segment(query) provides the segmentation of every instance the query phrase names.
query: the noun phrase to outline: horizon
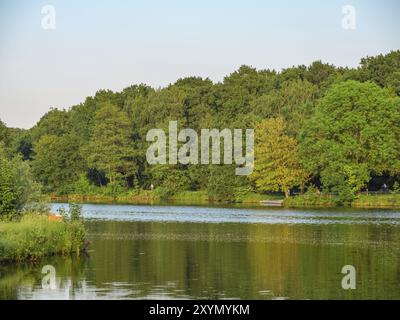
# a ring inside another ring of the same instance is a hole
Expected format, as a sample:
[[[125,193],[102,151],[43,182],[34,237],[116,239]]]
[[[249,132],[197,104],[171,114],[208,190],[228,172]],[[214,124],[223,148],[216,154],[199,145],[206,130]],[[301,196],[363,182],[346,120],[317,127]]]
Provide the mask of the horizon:
[[[19,0],[0,4],[0,119],[10,127],[27,129],[33,127],[50,108],[67,109],[82,102],[100,90],[120,91],[129,86],[142,83],[155,88],[163,88],[180,79],[192,76],[211,79],[215,84],[245,64],[258,70],[273,69],[278,71],[292,66],[307,65],[319,60],[340,67],[356,68],[363,57],[385,54],[400,48],[400,41],[397,32],[400,28],[396,15],[400,8],[400,3],[394,0],[377,3],[371,0],[361,2],[338,0],[326,4],[310,0],[295,4],[286,0],[281,3],[263,2],[256,0],[227,2],[222,0],[217,3],[208,1],[197,4],[175,0],[164,3],[158,0],[147,2],[102,1],[95,4],[92,0],[82,4],[77,1],[63,2],[58,0],[48,1]],[[348,29],[343,28],[342,21],[345,16],[343,8],[349,5],[355,8],[355,27]],[[49,11],[41,12],[46,4],[55,8],[55,28],[44,29],[43,20]]]

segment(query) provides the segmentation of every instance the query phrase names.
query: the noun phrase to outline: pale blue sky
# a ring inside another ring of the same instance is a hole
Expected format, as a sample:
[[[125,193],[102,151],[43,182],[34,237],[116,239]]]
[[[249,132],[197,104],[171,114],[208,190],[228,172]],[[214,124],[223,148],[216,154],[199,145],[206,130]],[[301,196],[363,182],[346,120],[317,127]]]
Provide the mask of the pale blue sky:
[[[93,95],[99,89],[120,90],[132,84],[144,83],[157,87],[166,85],[182,77],[196,75],[219,81],[244,63],[260,69],[272,68],[281,69],[292,65],[307,64],[318,59],[341,66],[356,66],[362,57],[400,49],[400,0],[302,0],[263,1],[259,0],[204,0],[200,1],[178,0],[142,0],[138,1],[116,0],[0,0],[0,118],[9,126],[29,128],[51,107],[66,108],[84,101],[86,96]],[[356,10],[357,24],[355,30],[345,30],[341,27],[342,9],[344,5],[353,5]],[[41,28],[42,7],[49,4],[56,8],[56,30],[45,30]]]

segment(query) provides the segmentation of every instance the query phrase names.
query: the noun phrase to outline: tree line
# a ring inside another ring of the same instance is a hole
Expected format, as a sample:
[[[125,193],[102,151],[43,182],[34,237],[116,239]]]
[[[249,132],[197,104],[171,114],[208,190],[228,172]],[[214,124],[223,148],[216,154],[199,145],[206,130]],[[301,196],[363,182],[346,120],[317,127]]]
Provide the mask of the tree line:
[[[99,193],[112,195],[149,190],[153,186],[158,194],[167,197],[182,191],[206,191],[210,197],[220,200],[231,200],[246,192],[281,192],[288,196],[294,191],[318,190],[317,192],[339,194],[341,201],[351,201],[357,193],[365,189],[376,190],[384,183],[391,188],[398,183],[400,176],[400,51],[394,51],[389,54],[363,58],[358,68],[344,68],[317,61],[308,66],[295,66],[281,70],[258,70],[244,65],[218,83],[197,77],[183,78],[164,88],[156,89],[144,84],[130,86],[119,92],[101,90],[81,103],[68,109],[52,109],[42,117],[34,127],[28,130],[8,128],[0,120],[0,140],[5,153],[9,159],[17,157],[30,166],[34,179],[42,185],[44,192],[60,194],[94,194]],[[255,128],[255,166],[253,174],[246,177],[235,175],[235,167],[227,165],[149,165],[146,160],[146,151],[149,145],[145,138],[149,129],[156,128],[167,130],[169,121],[178,121],[179,128],[191,128],[199,132],[202,128],[233,129]]]

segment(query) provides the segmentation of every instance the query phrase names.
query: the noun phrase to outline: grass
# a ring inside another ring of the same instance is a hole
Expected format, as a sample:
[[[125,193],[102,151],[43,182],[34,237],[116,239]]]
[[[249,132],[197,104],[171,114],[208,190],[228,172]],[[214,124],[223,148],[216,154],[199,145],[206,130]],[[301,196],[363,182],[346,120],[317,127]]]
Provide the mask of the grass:
[[[143,204],[149,204],[158,203],[162,201],[156,191],[141,190],[140,192],[115,196],[115,197],[103,195],[64,195],[66,196],[50,195],[49,198],[49,202],[66,202],[83,203],[87,202],[92,203],[110,203]],[[210,198],[206,191],[183,191],[163,200],[167,200],[173,202],[175,201],[180,203],[195,204],[202,204],[215,202],[210,199]],[[261,194],[253,192],[248,193],[240,196],[237,202],[242,203],[258,203],[263,200],[279,200],[283,199],[283,196],[275,194]]]
[[[303,194],[305,195],[292,196],[284,200],[284,206],[287,207],[293,207],[291,208],[300,207],[334,207],[335,203],[333,198],[329,196],[323,196],[311,195]]]
[[[358,195],[354,201],[349,206],[357,208],[400,208],[400,194],[380,194],[376,195],[372,194],[373,195]],[[309,195],[305,194],[303,195],[295,196],[284,200],[284,205],[287,207],[334,207],[336,202],[334,196],[322,195]]]
[[[101,194],[94,194],[84,195],[80,194],[60,195],[54,195],[56,194],[49,195],[49,202],[64,202],[83,203],[87,202],[92,203],[141,203],[145,204],[153,202],[158,200],[158,198],[153,192],[149,191],[140,191],[140,193],[128,193],[120,195],[114,196],[107,195]]]
[[[250,192],[242,197],[241,199],[242,203],[260,203],[260,201],[271,200],[283,200],[284,198],[284,196],[283,195],[275,194],[261,194],[253,192]]]
[[[313,194],[305,194],[296,196],[292,196],[286,199],[282,195],[276,194],[262,194],[250,192],[240,197],[237,202],[245,204],[257,204],[264,200],[284,200],[285,207],[300,207],[304,208],[309,207],[335,207],[337,202],[334,196]],[[138,193],[133,193],[129,195],[123,195],[115,197],[100,195],[93,195],[87,196],[81,195],[59,196],[51,196],[50,201],[76,202],[105,203],[147,204],[156,204],[161,202],[155,191],[141,191]],[[365,208],[400,208],[400,194],[380,194],[378,195],[359,195],[351,205],[352,207]],[[203,204],[212,203],[209,198],[206,191],[184,191],[172,196],[167,201],[189,204]]]
[[[170,197],[168,200],[173,201],[181,202],[190,204],[194,204],[199,203],[197,204],[202,204],[210,202],[209,198],[206,191],[182,191]]]
[[[50,221],[46,215],[33,214],[29,214],[21,218],[19,222],[12,222],[0,221],[0,263],[10,262],[35,261],[45,256],[49,256],[58,254],[63,255],[74,254],[78,255],[84,249],[86,241],[83,223],[79,221]]]
[[[353,207],[366,208],[400,208],[400,194],[379,194],[377,195],[360,195],[352,204]]]

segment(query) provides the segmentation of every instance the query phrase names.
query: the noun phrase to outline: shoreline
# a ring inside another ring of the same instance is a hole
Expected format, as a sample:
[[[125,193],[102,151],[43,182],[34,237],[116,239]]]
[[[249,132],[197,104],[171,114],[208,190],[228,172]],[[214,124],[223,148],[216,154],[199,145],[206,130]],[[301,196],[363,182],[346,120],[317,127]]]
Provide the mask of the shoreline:
[[[331,198],[325,197],[310,199],[303,196],[293,196],[287,199],[283,197],[275,195],[263,195],[252,193],[237,201],[216,201],[208,198],[204,192],[186,192],[164,199],[147,192],[143,194],[119,196],[93,195],[49,195],[48,197],[50,202],[62,202],[110,204],[125,204],[148,205],[165,204],[212,205],[251,205],[263,207],[269,207],[262,204],[261,201],[283,200],[283,204],[282,208],[308,208],[312,209],[319,208],[347,208],[370,209],[400,209],[400,194],[361,195],[349,205],[340,206],[335,204]]]

